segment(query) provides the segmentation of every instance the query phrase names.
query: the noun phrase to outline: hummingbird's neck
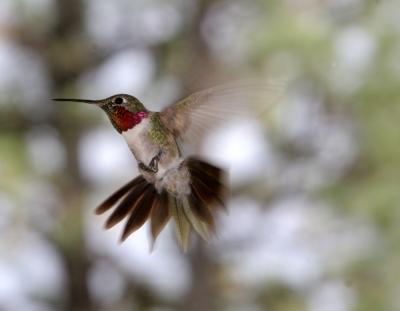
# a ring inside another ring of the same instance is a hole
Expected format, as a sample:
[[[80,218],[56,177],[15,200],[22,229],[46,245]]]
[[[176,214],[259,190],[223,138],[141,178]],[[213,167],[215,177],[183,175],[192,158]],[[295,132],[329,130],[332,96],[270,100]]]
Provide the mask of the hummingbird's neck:
[[[140,123],[143,119],[148,117],[150,112],[146,111],[142,111],[135,113],[133,113],[130,111],[121,106],[119,107],[115,107],[112,114],[109,114],[110,119],[113,125],[119,133],[125,132],[126,131],[132,128]]]

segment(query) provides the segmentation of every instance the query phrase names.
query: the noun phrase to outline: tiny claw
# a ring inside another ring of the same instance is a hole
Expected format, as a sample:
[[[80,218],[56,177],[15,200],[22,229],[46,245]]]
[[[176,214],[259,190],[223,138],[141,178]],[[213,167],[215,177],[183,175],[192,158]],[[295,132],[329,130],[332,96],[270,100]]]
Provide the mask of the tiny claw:
[[[138,162],[138,165],[140,169],[145,171],[153,173],[157,173],[158,171],[158,164],[162,155],[166,152],[163,151],[163,149],[160,149],[156,156],[153,157],[148,166],[146,165],[142,162]]]
[[[165,153],[163,149],[161,148],[155,157],[153,157],[149,165],[149,166],[155,173],[158,172],[158,164],[160,160],[162,155]]]
[[[138,166],[140,169],[145,171],[149,171],[149,168],[142,162],[138,162]]]

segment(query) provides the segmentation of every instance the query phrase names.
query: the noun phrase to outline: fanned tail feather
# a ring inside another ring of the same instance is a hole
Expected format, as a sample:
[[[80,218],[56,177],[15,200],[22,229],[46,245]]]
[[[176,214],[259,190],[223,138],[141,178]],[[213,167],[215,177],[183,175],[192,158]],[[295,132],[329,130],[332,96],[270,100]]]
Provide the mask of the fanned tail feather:
[[[208,240],[210,233],[215,233],[215,223],[213,215],[217,207],[225,209],[225,203],[227,192],[225,174],[223,170],[209,163],[194,157],[190,157],[185,162],[189,170],[191,178],[191,193],[184,201],[186,207],[184,210],[195,231],[205,240]]]
[[[127,217],[127,220],[121,238],[122,242],[143,225],[149,218],[153,244],[172,216],[175,221],[177,239],[183,251],[187,250],[192,227],[204,240],[208,240],[210,233],[215,233],[215,223],[213,214],[218,207],[224,208],[226,191],[224,173],[221,169],[194,157],[190,157],[183,162],[182,166],[187,168],[190,174],[190,194],[182,196],[171,194],[165,190],[157,191],[154,185],[146,181],[142,175],[137,177],[119,189],[103,202],[96,210],[96,214],[101,214],[114,207],[104,226],[107,230]]]
[[[105,201],[96,208],[95,213],[99,215],[107,211],[112,207],[128,192],[132,189],[139,184],[144,182],[145,181],[143,177],[139,176],[134,179],[119,189],[114,193],[108,197]]]
[[[168,195],[166,191],[163,191],[160,195],[159,200],[155,200],[153,204],[154,204],[152,208],[150,218],[151,216],[151,233],[153,241],[154,244],[154,242],[169,220],[170,218],[170,211],[168,207]]]
[[[182,250],[186,252],[188,247],[191,228],[190,227],[190,223],[184,211],[181,200],[177,198],[170,196],[170,208],[171,214],[174,219],[176,224],[175,229],[176,236],[180,245]]]

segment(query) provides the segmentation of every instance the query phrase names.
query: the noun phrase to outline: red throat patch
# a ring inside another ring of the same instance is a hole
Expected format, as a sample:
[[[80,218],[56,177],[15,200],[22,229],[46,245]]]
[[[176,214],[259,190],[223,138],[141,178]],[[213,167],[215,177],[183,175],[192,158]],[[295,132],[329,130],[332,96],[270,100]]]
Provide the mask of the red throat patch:
[[[111,115],[111,118],[114,124],[120,132],[126,131],[132,128],[136,125],[140,123],[143,119],[148,117],[149,113],[145,111],[141,111],[136,113],[133,113],[121,106],[117,106],[119,107],[114,107],[113,112]]]

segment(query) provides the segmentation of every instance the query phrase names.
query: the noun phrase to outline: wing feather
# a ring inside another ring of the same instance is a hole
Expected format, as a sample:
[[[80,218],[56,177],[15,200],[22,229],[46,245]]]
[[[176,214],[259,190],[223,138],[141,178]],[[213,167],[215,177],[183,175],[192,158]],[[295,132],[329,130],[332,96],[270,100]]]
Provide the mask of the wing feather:
[[[165,126],[172,131],[176,138],[180,138],[184,141],[189,142],[196,142],[203,138],[208,133],[217,126],[236,117],[252,115],[263,115],[272,106],[279,101],[284,92],[286,84],[286,80],[278,80],[262,82],[244,81],[221,85],[197,92],[165,108],[160,114],[160,119]]]

